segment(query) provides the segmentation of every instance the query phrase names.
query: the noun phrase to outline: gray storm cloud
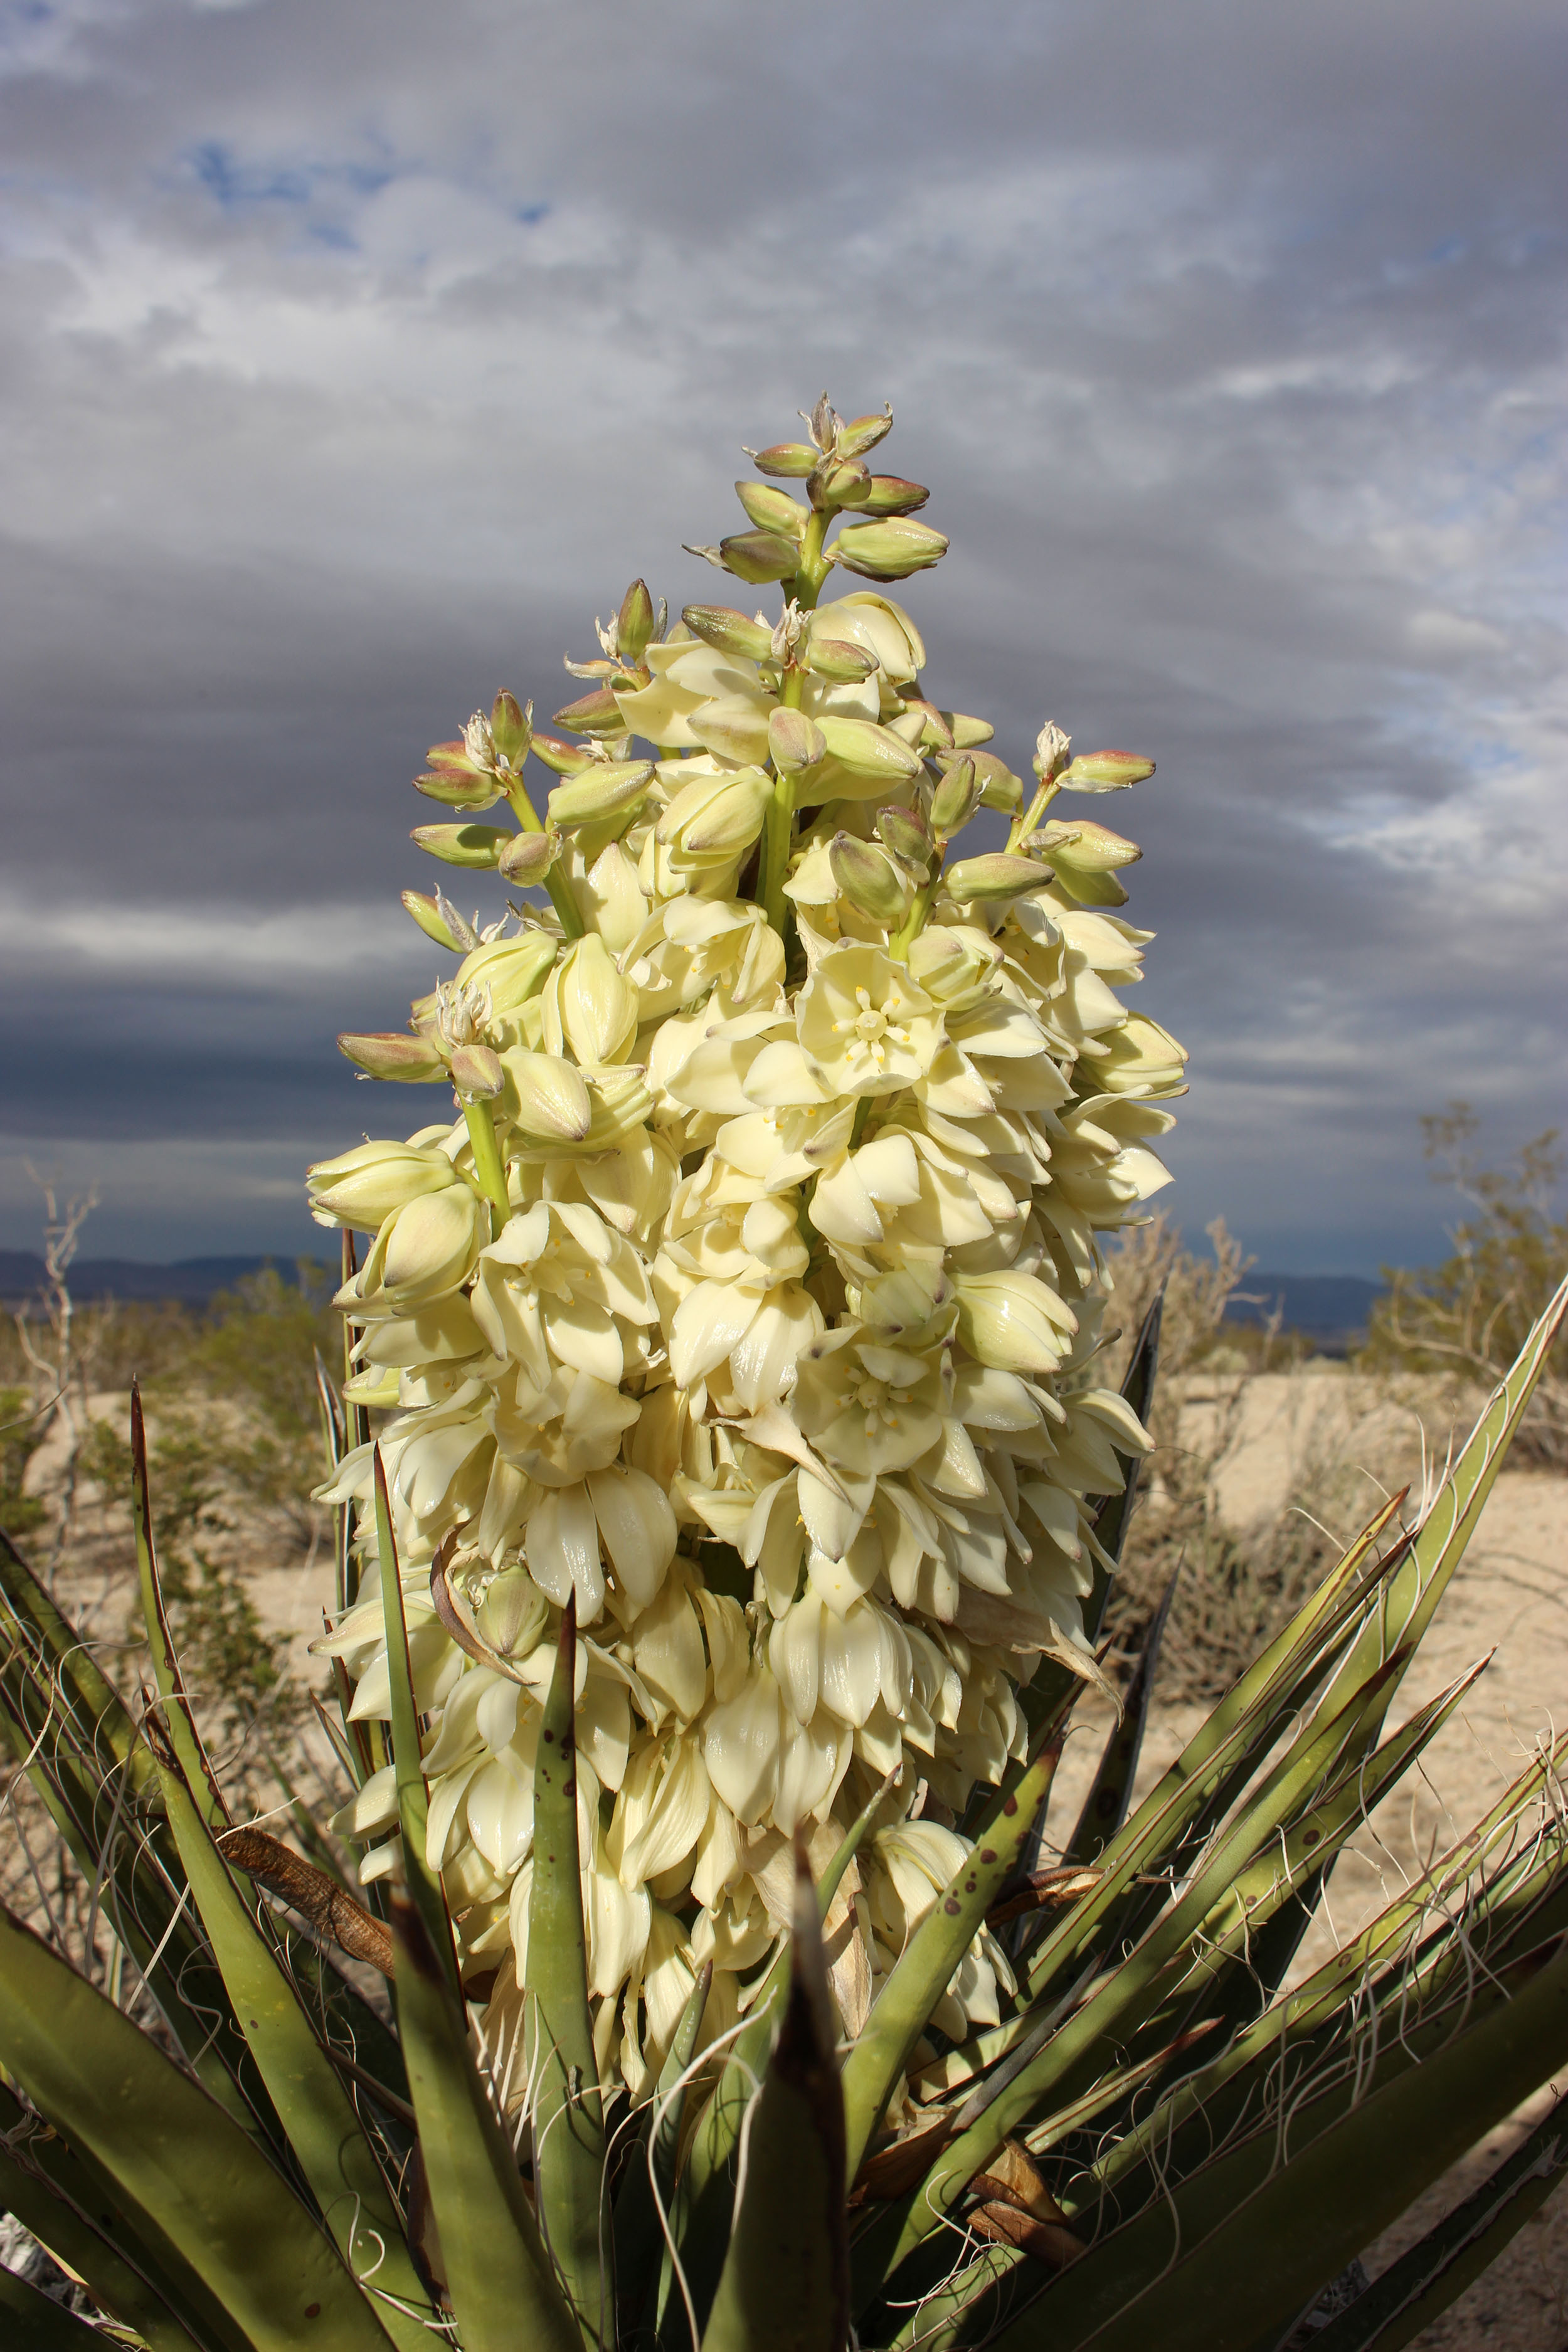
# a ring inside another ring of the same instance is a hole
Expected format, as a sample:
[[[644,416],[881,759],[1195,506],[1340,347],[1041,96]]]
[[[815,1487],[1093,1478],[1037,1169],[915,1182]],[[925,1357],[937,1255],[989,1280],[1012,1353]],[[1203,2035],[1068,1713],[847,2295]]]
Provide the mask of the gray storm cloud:
[[[1192,1048],[1193,1087],[1171,1156],[1184,1224],[1221,1213],[1273,1265],[1363,1269],[1436,1244],[1415,1115],[1468,1094],[1505,1145],[1549,1122],[1563,1104],[1563,605],[1564,228],[1557,112],[1568,44],[1560,11],[1521,0],[1300,7],[800,5],[791,8],[353,5],[154,5],[77,0],[13,17],[0,39],[0,252],[9,355],[0,383],[7,605],[0,1204],[10,1245],[34,1238],[24,1156],[100,1184],[95,1245],[155,1255],[309,1244],[296,1174],[306,1159],[425,1115],[425,1098],[358,1087],[331,1043],[338,1027],[393,1025],[433,969],[395,895],[432,878],[405,837],[420,753],[504,683],[551,709],[571,689],[559,667],[636,572],[676,604],[714,586],[679,545],[731,529],[740,443],[781,437],[824,383],[847,410],[894,401],[890,464],[927,482],[953,554],[910,589],[942,699],[988,714],[1020,757],[1042,719],[1152,753],[1160,773],[1117,814],[1145,846],[1131,911],[1157,929],[1148,1003]]]

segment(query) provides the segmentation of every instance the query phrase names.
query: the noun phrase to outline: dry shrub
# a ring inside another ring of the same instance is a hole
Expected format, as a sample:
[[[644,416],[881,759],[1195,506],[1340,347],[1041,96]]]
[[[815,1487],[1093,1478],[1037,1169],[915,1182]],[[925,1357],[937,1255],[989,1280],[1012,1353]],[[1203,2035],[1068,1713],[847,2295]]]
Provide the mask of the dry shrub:
[[[1205,1228],[1213,1255],[1205,1259],[1186,1250],[1179,1231],[1159,1216],[1129,1234],[1112,1262],[1114,1320],[1122,1335],[1107,1352],[1107,1377],[1118,1379],[1148,1307],[1163,1290],[1159,1373],[1150,1425],[1155,1443],[1107,1614],[1106,1629],[1121,1661],[1131,1657],[1173,1576],[1181,1578],[1164,1639],[1159,1688],[1166,1701],[1207,1701],[1219,1697],[1309,1595],[1340,1546],[1312,1520],[1293,1507],[1241,1530],[1226,1524],[1216,1496],[1215,1471],[1237,1441],[1249,1366],[1225,1314],[1251,1262],[1220,1218]],[[1321,1509],[1335,1483],[1332,1465],[1301,1465],[1301,1480]],[[1264,1326],[1261,1361],[1266,1364],[1278,1328]],[[1200,1417],[1190,1411],[1199,1386],[1205,1410]]]
[[[1547,1130],[1525,1145],[1510,1166],[1488,1168],[1477,1155],[1479,1122],[1468,1105],[1455,1101],[1445,1113],[1423,1118],[1424,1153],[1436,1180],[1468,1204],[1468,1212],[1450,1232],[1452,1253],[1440,1265],[1411,1271],[1384,1268],[1387,1293],[1373,1307],[1363,1365],[1441,1376],[1454,1389],[1493,1386],[1515,1358],[1537,1316],[1568,1271],[1568,1217],[1552,1213],[1563,1183],[1564,1162],[1556,1130]],[[1552,1352],[1514,1446],[1515,1465],[1568,1471],[1568,1340],[1560,1340]]]

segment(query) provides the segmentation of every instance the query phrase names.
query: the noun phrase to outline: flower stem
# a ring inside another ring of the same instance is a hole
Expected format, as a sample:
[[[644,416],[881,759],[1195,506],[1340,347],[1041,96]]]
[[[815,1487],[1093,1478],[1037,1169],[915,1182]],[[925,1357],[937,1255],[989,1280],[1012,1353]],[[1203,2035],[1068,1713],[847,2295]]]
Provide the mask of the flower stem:
[[[776,771],[773,793],[767,811],[758,896],[772,926],[783,938],[787,909],[784,891],[793,835],[795,784],[792,776]],[[786,584],[787,596],[804,611],[815,610],[820,591],[831,567],[822,553],[824,538],[835,510],[813,511],[803,535],[800,565]],[[799,709],[804,685],[804,671],[793,666],[785,670],[779,697],[783,707]]]
[[[573,895],[568,878],[563,872],[553,867],[546,877],[546,887],[565,936],[573,940],[584,935],[585,924]],[[539,834],[545,829],[524,786],[520,782],[506,795],[522,831]]]
[[[510,1216],[510,1207],[492,1106],[488,1100],[465,1100],[462,1106],[472,1149],[476,1174],[480,1189],[492,1206],[492,1238],[498,1236]]]
[[[1022,840],[1037,826],[1045,812],[1059,790],[1059,784],[1054,780],[1042,783],[1026,812],[1013,822],[1005,846],[1009,853],[1015,852]]]
[[[903,925],[889,941],[888,952],[891,961],[900,963],[907,963],[910,947],[923,929],[941,885],[940,852],[930,879],[916,896],[909,916]]]

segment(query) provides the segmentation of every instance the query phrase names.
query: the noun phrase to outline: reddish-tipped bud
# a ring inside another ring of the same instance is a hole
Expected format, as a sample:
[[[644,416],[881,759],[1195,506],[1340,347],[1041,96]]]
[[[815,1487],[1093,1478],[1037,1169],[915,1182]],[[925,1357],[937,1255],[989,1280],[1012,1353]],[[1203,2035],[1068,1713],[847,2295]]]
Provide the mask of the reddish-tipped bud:
[[[683,543],[686,551],[752,584],[784,579],[798,569],[801,550],[795,540],[772,531],[761,530],[729,536],[714,548]]]
[[[991,901],[1016,897],[1050,879],[1047,870],[1033,859],[1000,852],[960,861],[945,871],[943,881],[952,898],[962,902]]]
[[[979,803],[980,793],[973,757],[962,754],[944,763],[943,772],[933,792],[931,807],[931,824],[935,834],[946,837],[957,833],[969,821]]]
[[[691,604],[683,609],[681,618],[692,634],[721,653],[758,661],[773,656],[773,634],[770,628],[733,608]]]
[[[889,404],[881,414],[871,414],[840,424],[837,442],[838,455],[847,457],[861,457],[882,441],[891,430],[894,422]]]
[[[902,478],[873,476],[869,478],[867,494],[858,503],[860,512],[873,516],[897,516],[913,512],[927,502],[930,493],[926,487]]]
[[[805,653],[805,666],[810,672],[836,683],[860,683],[879,667],[877,656],[866,649],[841,640],[813,638],[808,642]]]
[[[496,772],[482,772],[454,766],[450,768],[438,768],[413,779],[414,788],[439,804],[454,808],[481,810],[491,806],[500,794],[503,781]]]
[[[758,451],[746,450],[760,473],[776,478],[803,478],[809,477],[818,464],[820,453],[809,444],[784,443]]]
[[[875,819],[878,835],[884,845],[893,855],[913,868],[923,873],[927,867],[934,847],[931,832],[918,809],[894,804],[879,809]]]
[[[428,854],[449,865],[479,869],[495,869],[501,847],[513,836],[506,828],[472,825],[433,825],[413,828],[410,837]]]
[[[455,1088],[466,1098],[477,1100],[490,1099],[500,1095],[506,1081],[500,1056],[488,1045],[471,1043],[455,1047],[451,1056],[450,1074]]]
[[[868,578],[888,581],[901,579],[935,564],[949,549],[947,537],[907,517],[895,517],[844,528],[830,551],[833,560],[845,569]]]
[[[647,796],[655,774],[654,762],[645,761],[595,763],[551,792],[548,805],[552,823],[563,830],[605,821],[633,812]]]
[[[635,667],[639,664],[655,631],[656,616],[652,598],[645,583],[639,577],[630,584],[621,603],[616,624],[616,644],[618,658]]]
[[[842,831],[831,841],[827,857],[837,890],[859,911],[885,928],[894,928],[904,920],[911,902],[908,881],[882,849]]]
[[[771,712],[769,719],[769,755],[780,774],[795,774],[816,765],[826,756],[827,746],[820,730],[800,711],[781,706]]]
[[[495,698],[490,719],[491,732],[496,750],[514,771],[521,770],[528,753],[531,734],[531,702],[525,710],[510,692],[503,691]]]
[[[522,832],[512,836],[498,855],[498,870],[504,880],[517,887],[527,888],[542,883],[555,862],[560,847],[559,840],[553,832]]]
[[[1142,756],[1114,750],[1109,750],[1078,756],[1061,773],[1060,781],[1064,788],[1086,792],[1103,792],[1128,788],[1151,777],[1155,772],[1155,762]]]
[[[564,707],[552,715],[552,722],[593,737],[618,736],[626,731],[614,691],[606,686],[594,690]]]
[[[826,460],[809,480],[808,492],[813,507],[819,511],[830,510],[841,507],[860,508],[869,488],[871,478],[868,469],[857,459],[843,460],[837,457]]]
[[[447,1076],[446,1060],[427,1038],[405,1033],[369,1034],[342,1032],[336,1040],[341,1052],[366,1074],[374,1078],[418,1083],[443,1079]]]
[[[757,530],[777,533],[798,541],[804,533],[808,518],[806,509],[786,493],[762,484],[737,480],[734,488],[748,519]]]
[[[531,747],[533,755],[555,773],[565,775],[576,775],[595,762],[593,752],[584,745],[574,744],[546,735],[534,734]]]
[[[404,907],[424,933],[437,944],[455,952],[467,952],[478,944],[478,935],[449,903],[439,898],[405,890],[401,895]]]

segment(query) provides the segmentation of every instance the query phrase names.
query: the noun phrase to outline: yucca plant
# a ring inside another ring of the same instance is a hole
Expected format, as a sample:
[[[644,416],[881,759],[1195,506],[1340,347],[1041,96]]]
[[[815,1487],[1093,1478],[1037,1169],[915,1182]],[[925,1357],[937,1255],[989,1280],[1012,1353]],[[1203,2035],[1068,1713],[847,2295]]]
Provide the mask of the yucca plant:
[[[635,583],[553,739],[508,695],[432,756],[419,788],[458,811],[509,803],[518,827],[422,826],[433,855],[548,894],[480,932],[440,893],[406,901],[424,932],[463,961],[399,1034],[342,1041],[368,1075],[452,1086],[459,1117],[312,1170],[317,1214],[376,1234],[362,1268],[345,1239],[346,1377],[321,1384],[339,1537],[332,1740],[351,1794],[330,1826],[293,1814],[305,1855],[230,1814],[168,1634],[137,1402],[132,1412],[136,1543],[153,1685],[133,1715],[8,1545],[0,1718],[143,1988],[130,2014],[17,1921],[0,1919],[1,2196],[132,2342],[222,2352],[452,2342],[468,2352],[950,2345],[1272,2347],[1391,2219],[1568,2056],[1568,1883],[1556,1750],[1543,1751],[1487,1819],[1329,1962],[1301,1976],[1297,1958],[1339,1852],[1448,1719],[1470,1675],[1390,1730],[1391,1713],[1568,1307],[1559,1294],[1435,1496],[1383,1510],[1137,1804],[1131,1795],[1159,1658],[1156,1620],[1077,1819],[1049,1805],[1076,1696],[1109,1678],[1100,1631],[1131,1508],[1159,1346],[1154,1309],[1119,1395],[1093,1385],[1112,1275],[1098,1238],[1136,1216],[1184,1056],[1159,1026],[1120,1007],[1146,938],[1112,915],[1134,845],[1087,820],[1046,819],[1058,792],[1122,789],[1152,764],[1041,732],[1030,802],[976,721],[926,698],[915,624],[879,589],[818,604],[833,566],[885,583],[931,565],[947,542],[909,517],[924,490],[864,466],[888,419],[839,420],[826,404],[756,464],[809,496],[740,485],[751,530],[706,552],[737,577],[785,583],[780,618],[693,605],[668,635]],[[1555,2124],[1316,2339],[1334,2351],[1408,2341],[1540,2203],[1558,2163]],[[62,2346],[91,2330],[0,2273],[16,2340]],[[948,864],[947,844],[982,804],[1011,816],[1007,848]],[[541,819],[522,778],[532,753],[561,778]]]

